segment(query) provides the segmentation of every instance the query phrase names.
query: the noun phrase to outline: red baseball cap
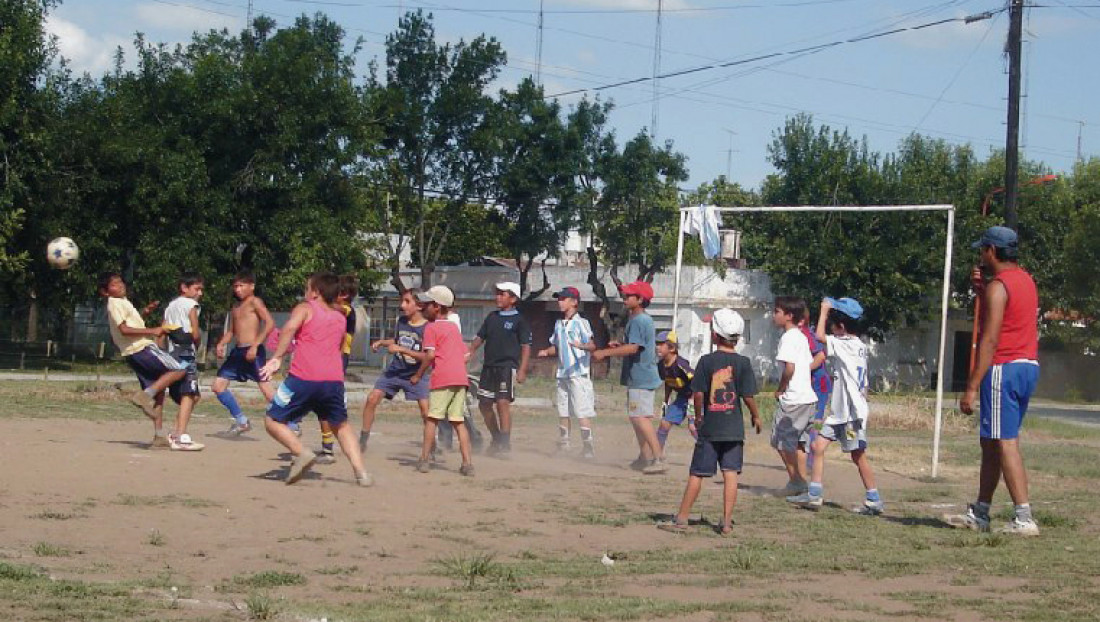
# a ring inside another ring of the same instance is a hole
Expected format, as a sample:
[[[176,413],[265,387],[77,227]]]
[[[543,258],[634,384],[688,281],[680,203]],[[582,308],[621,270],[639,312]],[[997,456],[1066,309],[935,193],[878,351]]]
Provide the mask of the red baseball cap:
[[[642,281],[634,281],[636,282],[629,283],[620,287],[620,292],[624,297],[628,295],[635,295],[645,300],[652,300],[654,295],[652,287],[649,283]]]

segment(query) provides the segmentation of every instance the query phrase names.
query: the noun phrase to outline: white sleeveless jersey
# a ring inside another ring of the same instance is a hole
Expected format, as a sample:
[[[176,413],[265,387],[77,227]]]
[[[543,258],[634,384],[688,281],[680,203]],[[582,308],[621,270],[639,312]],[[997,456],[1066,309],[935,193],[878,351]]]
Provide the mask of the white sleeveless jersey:
[[[831,403],[831,413],[824,423],[833,425],[859,420],[865,427],[869,409],[865,394],[868,372],[868,347],[857,337],[848,335],[843,337],[828,335],[826,342],[828,360],[834,381]]]

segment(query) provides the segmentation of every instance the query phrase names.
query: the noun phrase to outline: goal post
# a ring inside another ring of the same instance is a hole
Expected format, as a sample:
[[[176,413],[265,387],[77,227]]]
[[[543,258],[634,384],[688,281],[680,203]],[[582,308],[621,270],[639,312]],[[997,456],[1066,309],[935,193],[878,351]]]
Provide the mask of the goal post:
[[[937,477],[941,437],[944,384],[944,372],[953,245],[955,210],[954,204],[932,205],[860,206],[769,206],[747,207],[712,207],[719,213],[748,213],[811,212],[817,213],[832,212],[854,212],[858,213],[881,212],[946,212],[946,241],[944,257],[937,373],[931,472],[933,478]],[[672,330],[677,328],[683,260],[685,225],[696,207],[684,207],[679,209],[679,220],[673,300]]]

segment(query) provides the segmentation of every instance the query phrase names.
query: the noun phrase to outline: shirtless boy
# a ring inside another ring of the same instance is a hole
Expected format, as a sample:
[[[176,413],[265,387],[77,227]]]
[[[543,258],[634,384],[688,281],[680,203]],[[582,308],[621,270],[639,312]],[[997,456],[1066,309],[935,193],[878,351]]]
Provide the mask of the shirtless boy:
[[[261,378],[260,369],[266,362],[266,352],[263,344],[275,326],[275,322],[262,299],[254,295],[255,279],[251,272],[243,271],[236,275],[232,283],[232,291],[238,302],[231,308],[230,325],[217,344],[216,351],[217,357],[226,359],[219,369],[212,388],[218,399],[227,409],[234,420],[226,434],[236,436],[250,431],[252,427],[248,417],[244,415],[228,386],[231,381],[243,382],[256,381],[268,404],[275,394],[271,382]],[[226,348],[231,340],[235,341],[235,347],[226,355]]]

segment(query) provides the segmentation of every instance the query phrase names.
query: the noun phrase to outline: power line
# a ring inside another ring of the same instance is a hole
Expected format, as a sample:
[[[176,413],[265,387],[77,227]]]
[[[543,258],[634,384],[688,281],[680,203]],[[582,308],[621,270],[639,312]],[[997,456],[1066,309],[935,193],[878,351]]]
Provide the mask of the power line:
[[[972,50],[948,82],[941,91],[939,95],[923,115],[914,127],[914,131],[919,130],[924,123],[941,102],[946,94],[952,87],[972,60],[978,51],[985,42],[997,22],[1000,15],[998,14],[991,19],[988,27]]]
[[[962,18],[957,17],[938,20],[914,26],[901,27],[866,35],[809,46],[800,49],[763,54],[743,59],[683,69],[666,73],[653,77],[640,77],[594,87],[578,89],[553,94],[547,97],[558,97],[594,91],[601,91],[653,80],[675,77],[752,63],[783,56],[791,56],[816,52],[835,47],[872,40],[911,31],[915,31],[952,23],[965,22],[970,17]],[[1006,9],[987,12],[990,16],[1002,12]]]
[[[812,6],[819,6],[866,0],[801,0],[766,4],[747,4],[701,7],[666,8],[658,9],[557,9],[547,10],[546,14],[565,15],[611,15],[667,13],[692,14],[710,12],[721,12],[753,9],[794,8]],[[448,7],[435,10],[452,11],[473,11],[485,13],[514,14],[532,14],[538,12],[527,9],[509,9],[482,7],[464,8]],[[408,5],[412,8],[433,8],[427,5]],[[290,1],[304,2],[316,0],[283,0]],[[357,4],[357,6],[368,6],[365,4]],[[384,7],[390,7],[393,5],[380,5]]]

